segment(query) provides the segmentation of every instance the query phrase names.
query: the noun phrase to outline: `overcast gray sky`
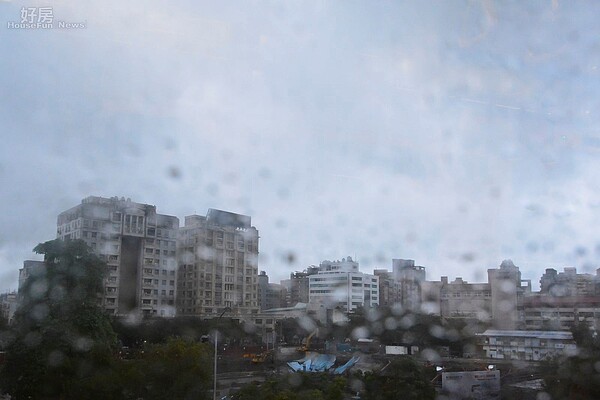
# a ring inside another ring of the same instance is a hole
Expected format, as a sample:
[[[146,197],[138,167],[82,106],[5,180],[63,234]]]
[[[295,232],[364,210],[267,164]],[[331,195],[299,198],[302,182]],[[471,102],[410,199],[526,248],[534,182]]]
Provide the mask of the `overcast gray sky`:
[[[126,197],[157,206],[159,212],[182,217],[216,208],[250,215],[261,236],[259,265],[275,282],[324,259],[357,258],[363,271],[391,267],[391,258],[411,258],[427,268],[427,279],[461,276],[472,282],[486,281],[486,269],[497,267],[504,258],[511,258],[527,278],[537,282],[545,267],[576,266],[580,272],[594,272],[599,265],[600,155],[600,35],[598,2],[534,1],[527,2],[257,1],[182,2],[146,1],[72,1],[52,2],[54,22],[85,23],[85,29],[8,29],[8,22],[20,22],[22,7],[48,7],[48,2],[0,1],[0,182],[2,186],[0,224],[0,290],[16,289],[19,268],[37,243],[55,238],[57,214],[89,195]]]

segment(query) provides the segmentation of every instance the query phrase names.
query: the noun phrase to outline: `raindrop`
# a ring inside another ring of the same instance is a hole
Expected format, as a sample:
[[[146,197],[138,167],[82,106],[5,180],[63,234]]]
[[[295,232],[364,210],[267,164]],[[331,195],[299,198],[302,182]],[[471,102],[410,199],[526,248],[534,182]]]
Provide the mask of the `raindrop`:
[[[587,253],[587,249],[586,248],[582,246],[579,246],[574,249],[576,256],[580,257],[584,257]]]
[[[432,363],[436,363],[441,361],[441,358],[437,351],[427,348],[421,352],[421,357],[426,360]]]
[[[292,264],[296,261],[296,257],[293,251],[289,251],[285,256],[284,258],[285,260],[288,264]]]
[[[537,252],[539,248],[539,245],[535,242],[528,242],[526,246],[527,251],[533,253]]]
[[[353,339],[356,340],[363,338],[369,338],[370,334],[369,335],[369,331],[366,327],[363,326],[354,328],[351,334]]]
[[[409,314],[405,316],[399,321],[400,326],[405,329],[409,329],[411,327],[415,324],[415,317],[411,314]]]
[[[307,316],[302,316],[304,317],[299,318],[298,323],[302,329],[303,329],[308,332],[313,332],[317,327],[316,323],[313,320],[313,319]]]
[[[76,339],[73,347],[78,351],[82,352],[86,352],[88,351],[92,348],[93,342],[90,338],[84,337],[80,337]]]
[[[295,387],[299,387],[302,383],[302,378],[300,374],[289,374],[288,377],[288,381],[291,386]]]
[[[29,332],[25,337],[23,340],[24,344],[29,347],[34,347],[38,346],[41,342],[42,338],[40,333],[36,332]]]
[[[466,253],[465,253],[460,256],[460,259],[465,262],[472,262],[474,261],[476,257],[474,253],[470,252]]]
[[[45,304],[37,304],[37,305],[33,307],[30,313],[31,317],[36,320],[40,321],[44,319],[48,316],[49,311],[49,307]]]
[[[385,319],[384,325],[387,330],[395,330],[398,326],[398,321],[393,317],[389,317]]]
[[[172,179],[180,179],[182,175],[181,171],[177,166],[173,166],[173,165],[168,167],[167,172],[168,176]]]
[[[54,350],[49,354],[48,359],[48,365],[54,367],[56,367],[60,366],[63,362],[65,357],[63,353],[62,352],[58,350]]]

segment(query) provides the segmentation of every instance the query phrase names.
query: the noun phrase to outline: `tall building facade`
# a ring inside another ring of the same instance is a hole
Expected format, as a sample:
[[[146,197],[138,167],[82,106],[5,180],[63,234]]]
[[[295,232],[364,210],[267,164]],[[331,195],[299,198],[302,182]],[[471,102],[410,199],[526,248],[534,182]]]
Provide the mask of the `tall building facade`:
[[[392,259],[392,267],[394,278],[399,285],[398,294],[400,298],[398,299],[403,308],[409,310],[416,311],[420,310],[421,303],[422,283],[426,280],[425,268],[421,266],[416,266],[414,260],[402,259]]]
[[[177,217],[156,213],[156,206],[133,202],[129,199],[115,197],[109,198],[91,196],[82,200],[81,204],[59,214],[57,224],[57,238],[65,240],[80,239],[86,242],[99,257],[107,263],[107,274],[104,283],[103,307],[108,314],[123,315],[131,313],[142,313],[147,315],[174,316],[176,311],[175,303],[177,274],[176,245],[179,222]]]
[[[505,329],[510,330],[522,327],[524,319],[524,308],[523,297],[531,292],[531,282],[528,280],[522,280],[519,268],[510,260],[504,260],[498,269],[488,269],[488,281],[490,286],[491,298],[491,313],[493,324],[496,329]]]
[[[18,290],[20,293],[24,286],[25,282],[31,275],[38,276],[42,274],[45,274],[45,270],[46,266],[44,261],[29,260],[25,260],[23,266],[19,271]]]
[[[592,327],[596,330],[600,329],[600,268],[595,275],[585,273],[579,274],[575,267],[565,267],[563,272],[558,272],[552,268],[546,269],[540,280],[540,292],[526,297],[524,306],[525,310],[525,323],[527,329],[544,329],[567,330],[579,325],[584,325]]]
[[[440,296],[440,314],[446,318],[472,318],[487,322],[491,321],[491,313],[492,301],[490,285],[487,283],[468,283],[458,276],[454,281],[449,283],[447,276],[441,277]]]
[[[309,266],[306,270],[299,272],[299,271],[291,273],[289,280],[283,280],[281,283],[287,288],[287,294],[286,301],[288,306],[292,307],[299,303],[309,303],[309,276],[318,273],[320,267],[314,266]]]
[[[326,310],[338,309],[343,312],[350,313],[361,307],[379,306],[379,280],[377,276],[360,272],[358,263],[348,257],[338,261],[324,261],[320,264],[318,273],[309,276],[309,309],[316,310],[322,307]]]
[[[577,273],[576,267],[565,267],[563,272],[558,272],[552,268],[546,269],[540,280],[540,293],[558,297],[575,296],[573,297],[584,296],[591,296],[600,295],[600,269],[596,270],[596,275],[588,274],[583,274]]]
[[[401,299],[400,292],[400,286],[399,282],[395,279],[394,274],[386,269],[375,269],[373,274],[379,278],[379,304],[382,306],[392,307],[396,307],[401,306],[400,299]]]
[[[287,306],[287,290],[286,286],[282,284],[270,283],[269,278],[265,271],[261,271],[258,277],[258,295],[260,311],[283,308]]]
[[[258,262],[259,240],[258,230],[251,225],[251,217],[210,208],[206,216],[193,215],[185,217],[185,224],[179,231],[178,252],[178,268],[177,309],[179,315],[212,317],[218,315],[228,307],[233,315],[256,314],[259,310],[258,297]]]
[[[392,307],[396,307],[400,306],[404,309],[412,311],[419,311],[421,306],[422,294],[422,286],[426,280],[425,268],[421,266],[416,266],[414,260],[404,259],[392,259],[392,270],[391,272],[386,269],[378,269],[373,272],[379,277],[380,304]]]
[[[524,326],[525,306],[525,298],[531,294],[531,280],[522,280],[519,268],[510,260],[504,260],[498,268],[488,269],[488,283],[468,283],[460,277],[449,283],[447,277],[443,276],[439,282],[423,282],[422,299],[423,305],[427,305],[425,312],[439,315],[445,318],[473,318],[490,322],[495,329],[514,330]]]

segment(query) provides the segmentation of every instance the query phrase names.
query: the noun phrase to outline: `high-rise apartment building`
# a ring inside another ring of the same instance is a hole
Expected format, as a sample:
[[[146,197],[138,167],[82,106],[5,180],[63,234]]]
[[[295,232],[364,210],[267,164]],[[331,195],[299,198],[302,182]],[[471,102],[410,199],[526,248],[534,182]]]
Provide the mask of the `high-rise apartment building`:
[[[374,275],[378,276],[379,280],[379,303],[381,306],[392,307],[397,307],[401,306],[400,299],[401,299],[400,292],[400,286],[399,282],[395,279],[393,273],[386,269],[374,269]]]
[[[193,215],[185,217],[185,225],[179,229],[177,307],[179,315],[187,315],[211,317],[219,314],[227,307],[231,308],[231,313],[240,315],[257,313],[259,308],[258,301],[258,255],[259,237],[257,229],[251,225],[251,217],[210,208],[206,216]]]
[[[290,274],[290,279],[281,281],[281,283],[287,288],[287,294],[286,301],[288,306],[294,306],[299,303],[309,303],[309,276],[318,273],[320,267],[314,266],[310,266],[305,270],[300,272],[298,271]]]
[[[576,267],[565,267],[563,272],[558,272],[552,268],[547,268],[542,276],[540,280],[540,293],[557,297],[576,296],[591,296],[600,295],[600,269],[597,270],[595,275],[583,273],[577,273]]]
[[[156,213],[156,206],[133,202],[129,199],[115,197],[109,198],[91,196],[82,200],[81,204],[59,214],[57,224],[57,237],[64,240],[75,239],[84,240],[100,258],[107,262],[107,274],[104,284],[103,307],[109,314],[124,315],[131,313],[141,313],[149,315],[174,316],[176,311],[175,302],[177,275],[176,244],[179,221],[177,217]]]
[[[420,309],[421,301],[422,284],[425,280],[426,276],[424,267],[420,266],[416,266],[414,260],[402,259],[392,259],[392,269],[394,278],[399,285],[399,289],[398,292],[400,297],[399,301],[403,308],[408,310],[417,311]]]
[[[287,307],[287,288],[283,284],[269,283],[269,278],[265,271],[261,271],[258,277],[258,302],[260,311]]]
[[[407,310],[416,311],[420,310],[422,294],[422,286],[425,281],[425,268],[421,266],[416,266],[414,260],[402,259],[392,259],[392,271],[390,272],[386,269],[378,269],[373,272],[379,277],[380,305],[400,307]]]
[[[504,260],[498,269],[488,269],[488,281],[490,286],[491,298],[491,314],[494,327],[498,329],[516,329],[522,325],[524,318],[523,297],[531,292],[531,280],[521,280],[521,273],[511,260]]]

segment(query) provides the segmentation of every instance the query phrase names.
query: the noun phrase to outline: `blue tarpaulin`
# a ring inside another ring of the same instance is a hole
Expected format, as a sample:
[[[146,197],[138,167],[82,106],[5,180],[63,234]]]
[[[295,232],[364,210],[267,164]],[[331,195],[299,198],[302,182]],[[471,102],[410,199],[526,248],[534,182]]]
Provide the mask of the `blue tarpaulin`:
[[[309,353],[303,358],[295,361],[287,362],[288,366],[295,372],[322,372],[329,371],[335,363],[336,359],[336,355],[313,353]],[[359,357],[354,357],[343,365],[331,371],[336,374],[341,374],[358,362]]]

